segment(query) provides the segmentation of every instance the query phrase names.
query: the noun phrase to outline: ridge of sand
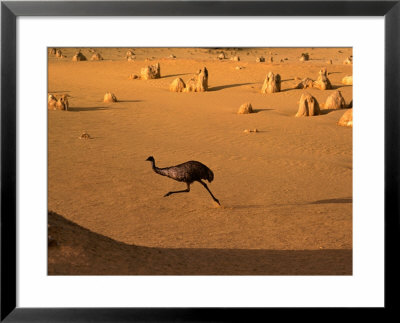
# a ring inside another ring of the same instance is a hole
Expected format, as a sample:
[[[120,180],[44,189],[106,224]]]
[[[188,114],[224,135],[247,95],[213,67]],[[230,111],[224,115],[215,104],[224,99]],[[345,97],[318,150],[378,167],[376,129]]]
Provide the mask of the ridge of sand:
[[[122,243],[86,229],[53,212],[48,212],[49,234],[57,242],[49,247],[48,274],[53,275],[352,275],[352,251],[347,249],[337,250],[263,250],[196,248],[152,248]]]

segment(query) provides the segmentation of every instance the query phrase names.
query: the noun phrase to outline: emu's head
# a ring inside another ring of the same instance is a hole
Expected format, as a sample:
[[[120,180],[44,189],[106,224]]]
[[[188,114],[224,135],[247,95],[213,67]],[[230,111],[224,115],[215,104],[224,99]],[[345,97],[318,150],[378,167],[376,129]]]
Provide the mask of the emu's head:
[[[146,160],[147,161],[154,162],[154,157],[153,156],[149,156]]]

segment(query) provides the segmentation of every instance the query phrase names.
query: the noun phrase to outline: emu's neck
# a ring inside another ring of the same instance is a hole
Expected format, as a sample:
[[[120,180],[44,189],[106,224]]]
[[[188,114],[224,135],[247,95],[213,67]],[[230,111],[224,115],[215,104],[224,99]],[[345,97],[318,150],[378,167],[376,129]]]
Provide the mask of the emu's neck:
[[[155,166],[155,161],[153,160],[151,162],[152,164],[152,168],[154,171],[155,172],[158,174],[162,175],[163,176],[168,176],[168,172],[167,174],[166,170],[159,168]]]

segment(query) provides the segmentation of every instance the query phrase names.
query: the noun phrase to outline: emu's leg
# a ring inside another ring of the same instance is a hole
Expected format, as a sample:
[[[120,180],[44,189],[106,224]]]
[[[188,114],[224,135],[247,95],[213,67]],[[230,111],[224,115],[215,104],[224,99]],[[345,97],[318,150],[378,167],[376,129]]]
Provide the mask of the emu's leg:
[[[190,192],[190,185],[189,183],[185,183],[187,184],[187,189],[185,190],[175,191],[171,191],[165,194],[164,197],[166,197],[172,194],[177,193]]]
[[[206,189],[210,194],[214,201],[218,203],[220,206],[220,204],[219,200],[215,197],[209,189],[207,185],[207,184],[200,180],[199,179],[199,183],[201,183]]]

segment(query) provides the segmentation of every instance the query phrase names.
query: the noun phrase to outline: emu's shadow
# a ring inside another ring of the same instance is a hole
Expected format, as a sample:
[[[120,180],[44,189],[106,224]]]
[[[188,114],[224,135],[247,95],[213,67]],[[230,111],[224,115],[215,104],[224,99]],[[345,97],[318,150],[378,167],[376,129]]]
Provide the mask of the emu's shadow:
[[[302,250],[272,250],[197,248],[171,248],[149,247],[130,245],[117,241],[82,227],[53,212],[48,212],[48,219],[48,245],[48,275],[352,275],[352,249]]]
[[[213,87],[208,89],[210,90],[207,91],[217,91],[229,88],[238,87],[246,85],[257,84],[255,83],[237,83],[239,84],[234,84],[219,86]]]

